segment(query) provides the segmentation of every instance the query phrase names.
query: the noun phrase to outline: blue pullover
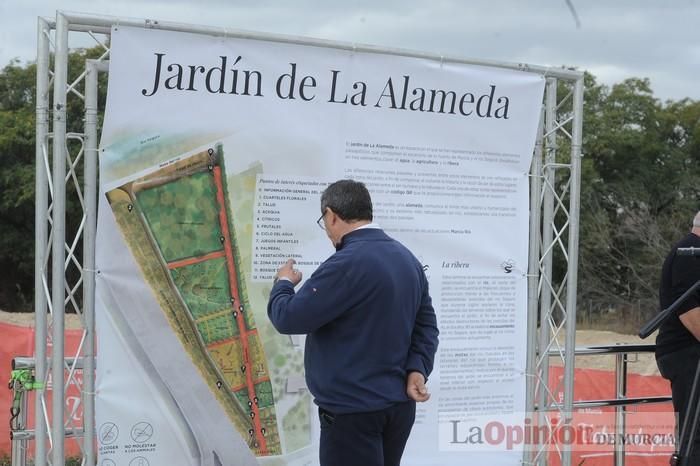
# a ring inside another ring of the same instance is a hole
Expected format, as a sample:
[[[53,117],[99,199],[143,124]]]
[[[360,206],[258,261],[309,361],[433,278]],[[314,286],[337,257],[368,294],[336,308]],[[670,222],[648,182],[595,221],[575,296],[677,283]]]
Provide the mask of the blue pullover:
[[[438,342],[438,328],[428,289],[428,283],[421,264],[408,249],[378,228],[357,229],[343,236],[337,251],[320,266],[296,293],[291,282],[281,279],[272,288],[268,305],[268,317],[281,334],[307,334],[305,353],[306,382],[318,406],[336,414],[366,412],[380,410],[409,399],[406,393],[407,372],[417,371],[428,377],[432,369]]]

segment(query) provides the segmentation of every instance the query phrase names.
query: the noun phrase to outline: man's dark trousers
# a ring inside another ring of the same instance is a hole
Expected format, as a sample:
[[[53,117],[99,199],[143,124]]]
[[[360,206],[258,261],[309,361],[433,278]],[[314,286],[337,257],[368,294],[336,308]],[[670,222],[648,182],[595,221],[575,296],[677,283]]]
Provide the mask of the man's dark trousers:
[[[680,431],[683,427],[688,407],[691,403],[691,391],[697,365],[700,360],[700,344],[695,346],[664,355],[657,359],[657,363],[662,376],[671,381],[672,397],[674,409],[678,414],[678,433],[680,441]],[[695,437],[693,450],[689,464],[692,465],[700,465],[700,426],[698,426],[698,430]]]
[[[399,466],[403,451],[415,419],[416,402],[406,401],[380,411],[361,413],[336,415],[319,408],[319,415],[321,427],[320,450],[320,466]]]

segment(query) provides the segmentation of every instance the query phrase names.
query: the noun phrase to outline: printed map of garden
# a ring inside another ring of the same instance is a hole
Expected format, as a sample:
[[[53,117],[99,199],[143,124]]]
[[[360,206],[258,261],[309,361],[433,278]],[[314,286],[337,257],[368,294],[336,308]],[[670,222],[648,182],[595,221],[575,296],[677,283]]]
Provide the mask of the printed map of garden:
[[[271,382],[262,343],[250,308],[243,275],[240,271],[240,255],[233,226],[221,147],[217,146],[181,160],[165,164],[153,173],[111,191],[107,195],[118,224],[141,269],[146,280],[153,290],[169,322],[231,420],[257,456],[281,454],[281,448]]]

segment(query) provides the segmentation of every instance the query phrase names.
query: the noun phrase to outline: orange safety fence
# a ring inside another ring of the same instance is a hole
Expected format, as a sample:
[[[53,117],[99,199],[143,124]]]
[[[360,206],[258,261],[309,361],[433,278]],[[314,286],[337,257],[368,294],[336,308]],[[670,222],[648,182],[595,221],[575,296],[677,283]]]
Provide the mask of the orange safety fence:
[[[653,466],[666,463],[674,447],[667,442],[673,435],[673,411],[670,403],[627,407],[627,430],[624,439],[626,443],[626,466]],[[594,466],[608,466],[612,465],[615,415],[613,408],[594,408],[577,411],[572,424],[580,428],[572,444],[573,465]],[[0,379],[9,383],[12,359],[17,356],[31,356],[34,352],[34,328],[0,323]],[[590,400],[615,398],[615,376],[613,371],[589,369],[577,369],[575,373],[574,400]],[[669,383],[659,376],[645,376],[629,373],[627,381],[628,397],[666,396],[670,394]],[[0,396],[0,413],[5,413],[4,420],[0,417],[0,456],[9,455],[11,450],[9,431],[10,408],[12,401],[12,391],[6,388],[5,396]],[[73,422],[76,427],[82,427],[82,410],[78,388],[71,386],[67,394],[66,417],[73,411]],[[82,330],[67,330],[65,341],[66,354],[74,354],[81,341]],[[562,379],[563,367],[551,367],[550,372],[550,386]],[[79,455],[80,449],[75,441],[67,440],[65,446],[67,456]],[[551,466],[559,464],[557,449],[561,445],[552,445],[549,454]],[[33,396],[29,397],[28,426],[33,429]],[[50,392],[47,397],[47,408],[50,412]],[[33,445],[29,444],[30,457],[33,452]],[[78,380],[83,379],[78,372]]]
[[[625,432],[615,432],[615,409],[611,407],[581,409],[574,413],[572,423],[575,440],[572,443],[572,466],[613,466],[614,440],[622,440],[625,445],[625,466],[655,466],[668,464],[669,459],[674,450],[675,435],[674,430],[675,420],[672,406],[669,402],[626,406],[626,425]],[[576,369],[574,380],[574,401],[589,401],[615,398],[615,372],[610,370]],[[627,397],[634,398],[641,397],[670,396],[671,391],[668,381],[657,375],[647,376],[636,374],[627,374]],[[551,367],[550,372],[550,386],[561,381],[563,374],[563,367]],[[550,451],[550,465],[556,466],[560,464],[558,451]]]
[[[11,453],[10,426],[10,411],[13,395],[8,386],[11,375],[11,365],[13,358],[20,356],[31,357],[34,353],[34,328],[4,323],[0,323],[0,383],[0,435],[0,457]],[[82,409],[79,390],[75,385],[71,385],[66,394],[66,418],[71,415],[74,427],[82,428]],[[74,354],[80,343],[82,335],[82,330],[65,330],[65,354]],[[28,408],[26,415],[27,423],[24,428],[34,429],[34,398],[33,393],[29,391]],[[75,456],[80,455],[80,448],[75,440],[65,440],[65,447],[66,456]],[[50,413],[51,407],[51,393],[47,392],[46,400],[47,404],[46,408]],[[82,384],[82,374],[79,370],[74,377]],[[30,441],[29,448],[29,457],[33,456],[33,445]]]

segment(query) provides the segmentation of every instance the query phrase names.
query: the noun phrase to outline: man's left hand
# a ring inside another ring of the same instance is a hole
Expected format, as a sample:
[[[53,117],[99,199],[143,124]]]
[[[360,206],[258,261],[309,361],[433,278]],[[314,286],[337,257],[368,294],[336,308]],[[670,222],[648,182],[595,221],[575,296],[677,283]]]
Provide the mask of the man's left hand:
[[[425,377],[419,372],[415,372],[410,372],[407,378],[407,386],[406,391],[409,398],[417,402],[425,402],[431,397],[425,385]]]
[[[289,280],[295,287],[302,279],[302,273],[294,268],[294,264],[297,262],[293,259],[288,259],[278,270],[276,275],[276,279],[282,279]]]

